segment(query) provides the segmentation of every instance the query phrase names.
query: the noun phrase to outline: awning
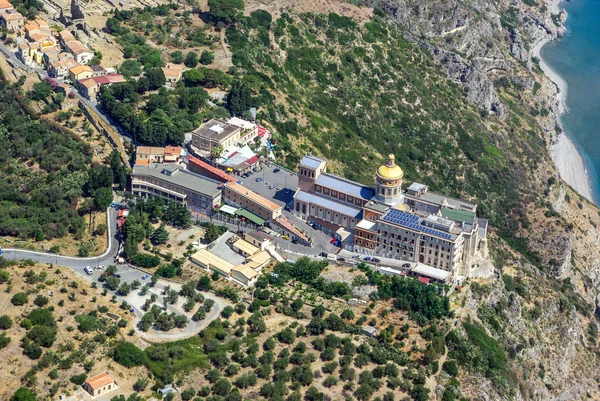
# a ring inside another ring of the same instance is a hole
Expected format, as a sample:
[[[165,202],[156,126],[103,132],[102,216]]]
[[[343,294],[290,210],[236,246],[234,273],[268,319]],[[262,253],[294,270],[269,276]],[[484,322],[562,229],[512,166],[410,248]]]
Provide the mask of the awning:
[[[220,207],[219,211],[230,215],[234,215],[238,209],[228,205],[224,205]]]
[[[235,211],[235,214],[239,216],[245,218],[258,225],[262,225],[267,221],[245,209],[241,208]]]

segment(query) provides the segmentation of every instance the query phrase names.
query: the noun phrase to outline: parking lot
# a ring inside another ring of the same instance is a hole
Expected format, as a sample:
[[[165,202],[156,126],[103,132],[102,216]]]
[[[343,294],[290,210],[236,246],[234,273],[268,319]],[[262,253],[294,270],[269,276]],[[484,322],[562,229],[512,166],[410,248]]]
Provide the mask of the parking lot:
[[[293,200],[293,196],[298,184],[298,177],[296,173],[291,173],[278,167],[273,165],[267,166],[263,165],[263,170],[252,174],[246,178],[240,177],[240,179],[246,187],[266,198],[272,200],[276,203],[284,206]]]

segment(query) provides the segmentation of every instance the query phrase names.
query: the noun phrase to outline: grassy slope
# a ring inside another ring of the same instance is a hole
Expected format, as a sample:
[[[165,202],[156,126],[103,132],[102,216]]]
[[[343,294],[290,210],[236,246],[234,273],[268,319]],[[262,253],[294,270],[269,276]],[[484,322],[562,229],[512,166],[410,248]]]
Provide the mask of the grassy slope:
[[[385,18],[377,16],[362,26],[343,16],[306,14],[293,15],[284,14],[267,29],[251,17],[226,31],[234,63],[262,102],[264,113],[261,117],[276,127],[278,150],[289,166],[294,167],[300,155],[307,152],[318,153],[334,161],[336,173],[372,185],[374,171],[387,153],[395,153],[409,180],[420,180],[438,191],[481,201],[480,211],[508,236],[514,235],[519,228],[518,218],[513,216],[513,209],[520,207],[523,194],[534,195],[540,184],[532,177],[539,163],[548,162],[543,133],[519,102],[511,104],[505,121],[483,118],[480,111],[468,104],[462,90],[450,81],[430,55],[404,39],[402,32]],[[514,94],[508,88],[504,95],[510,99]]]

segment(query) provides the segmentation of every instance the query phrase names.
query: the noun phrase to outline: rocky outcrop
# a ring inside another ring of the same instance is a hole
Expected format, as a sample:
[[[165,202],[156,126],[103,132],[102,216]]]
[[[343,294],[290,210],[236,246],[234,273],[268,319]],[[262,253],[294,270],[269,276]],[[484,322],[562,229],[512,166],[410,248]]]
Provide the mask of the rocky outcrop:
[[[504,108],[494,89],[494,80],[501,76],[505,76],[512,80],[516,79],[514,64],[525,64],[529,70],[533,67],[529,49],[534,42],[547,38],[555,37],[563,33],[565,28],[554,23],[549,10],[509,1],[493,2],[486,0],[477,0],[470,2],[464,2],[452,0],[445,1],[393,0],[364,0],[368,5],[377,5],[393,17],[408,33],[408,38],[425,46],[439,61],[450,78],[465,87],[469,101],[480,108],[496,114],[500,118],[504,117]],[[530,38],[530,44],[524,41],[523,36]],[[562,13],[559,21],[564,20]]]

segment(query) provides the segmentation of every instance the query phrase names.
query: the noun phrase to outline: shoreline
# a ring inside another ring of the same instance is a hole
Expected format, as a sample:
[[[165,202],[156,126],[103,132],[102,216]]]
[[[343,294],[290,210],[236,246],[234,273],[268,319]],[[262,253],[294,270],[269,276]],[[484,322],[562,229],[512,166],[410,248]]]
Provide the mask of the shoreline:
[[[556,117],[556,122],[563,132],[558,135],[556,141],[551,144],[550,155],[562,179],[581,195],[596,205],[594,198],[591,180],[582,153],[575,144],[564,129],[560,120],[560,116],[569,112],[566,103],[566,98],[568,90],[568,86],[565,80],[549,66],[541,56],[541,49],[552,39],[547,39],[539,40],[531,50],[531,55],[538,58],[540,68],[544,74],[555,84],[558,89],[557,97],[558,109],[558,114]]]

